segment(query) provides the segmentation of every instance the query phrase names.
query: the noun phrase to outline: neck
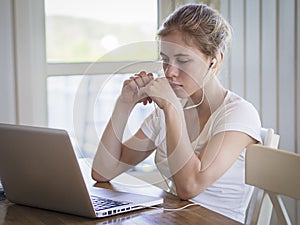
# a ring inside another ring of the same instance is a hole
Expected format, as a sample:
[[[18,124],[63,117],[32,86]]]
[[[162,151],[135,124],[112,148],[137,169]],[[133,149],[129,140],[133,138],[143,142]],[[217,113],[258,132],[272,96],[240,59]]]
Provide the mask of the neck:
[[[204,96],[202,90],[200,90],[196,93],[191,96],[190,99],[184,108],[184,110],[193,109],[191,108],[196,108],[202,111],[202,112],[208,110],[212,112],[216,110],[223,102],[226,94],[226,89],[225,89],[217,78],[214,78],[207,82],[204,88]]]

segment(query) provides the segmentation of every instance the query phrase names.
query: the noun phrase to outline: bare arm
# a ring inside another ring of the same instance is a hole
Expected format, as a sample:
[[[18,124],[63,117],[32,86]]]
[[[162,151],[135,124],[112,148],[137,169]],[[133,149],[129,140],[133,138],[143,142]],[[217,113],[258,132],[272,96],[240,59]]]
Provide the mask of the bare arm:
[[[241,132],[233,131],[222,132],[214,136],[209,142],[200,156],[194,154],[187,132],[183,113],[173,107],[169,110],[165,110],[167,133],[167,147],[168,161],[171,172],[172,173],[178,196],[184,199],[189,199],[194,197],[203,191],[224,174],[236,160],[245,147],[248,145],[256,142],[253,138]]]
[[[137,96],[138,87],[147,84],[151,78],[146,75],[146,73],[142,73],[142,76],[145,76],[143,83],[141,77],[137,76],[126,81],[124,83],[121,96],[118,99],[111,117],[99,143],[98,149],[94,158],[92,169],[92,178],[97,181],[102,182],[108,181],[135,165],[150,155],[155,148],[154,143],[146,137],[144,133],[140,130],[130,139],[122,144],[123,134],[131,111],[137,102],[142,102],[147,103],[146,99],[139,100]],[[138,78],[138,81],[134,80]]]

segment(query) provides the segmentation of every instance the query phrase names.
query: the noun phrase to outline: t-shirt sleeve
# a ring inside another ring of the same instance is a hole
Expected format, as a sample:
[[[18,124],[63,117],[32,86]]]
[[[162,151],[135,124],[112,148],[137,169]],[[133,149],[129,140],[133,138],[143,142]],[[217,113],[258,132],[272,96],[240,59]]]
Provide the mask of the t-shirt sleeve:
[[[141,126],[141,129],[146,136],[154,142],[157,147],[162,141],[165,137],[165,126],[163,125],[165,121],[164,118],[164,114],[161,109],[156,109],[156,111],[155,111],[148,116],[143,122]]]
[[[239,131],[245,133],[256,140],[261,143],[262,142],[261,137],[261,123],[259,115],[257,111],[254,106],[250,103],[242,99],[231,102],[224,107],[222,111],[216,115],[215,122],[212,131],[212,137],[218,133],[225,131]]]

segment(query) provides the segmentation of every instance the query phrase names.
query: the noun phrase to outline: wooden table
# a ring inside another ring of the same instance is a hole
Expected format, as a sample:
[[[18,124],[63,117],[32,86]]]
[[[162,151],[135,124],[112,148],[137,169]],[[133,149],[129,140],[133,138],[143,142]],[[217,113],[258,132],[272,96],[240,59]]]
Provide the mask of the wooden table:
[[[69,224],[86,224],[84,225],[93,224],[97,225],[104,224],[112,224],[116,223],[127,224],[136,224],[140,225],[145,224],[182,224],[189,224],[193,225],[197,224],[204,225],[238,225],[242,224],[198,205],[189,207],[183,210],[177,211],[165,211],[161,209],[145,209],[100,219],[92,219],[60,213],[13,204],[7,200],[0,201],[0,224],[11,225],[17,224],[24,225],[40,224],[46,225]],[[106,188],[116,190],[149,195],[156,196],[162,196],[164,199],[163,207],[170,208],[177,208],[192,203],[188,201],[182,201],[175,196],[130,175],[125,173],[116,178],[109,183],[96,183],[91,180],[89,174],[89,170],[83,169],[83,172],[87,185]]]

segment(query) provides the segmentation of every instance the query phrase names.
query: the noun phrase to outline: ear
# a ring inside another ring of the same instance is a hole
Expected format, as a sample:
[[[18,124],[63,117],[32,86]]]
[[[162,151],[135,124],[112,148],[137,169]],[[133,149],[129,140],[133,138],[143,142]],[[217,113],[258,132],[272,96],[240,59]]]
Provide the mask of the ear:
[[[216,67],[220,67],[219,66],[224,58],[224,53],[222,51],[218,51],[214,57],[212,59],[211,67],[209,68],[213,68],[212,69]]]
[[[220,52],[220,60],[222,61],[224,58],[224,54],[221,50]]]
[[[224,52],[222,50],[218,50],[212,58],[215,58],[219,61],[217,62],[221,62],[224,58]]]

